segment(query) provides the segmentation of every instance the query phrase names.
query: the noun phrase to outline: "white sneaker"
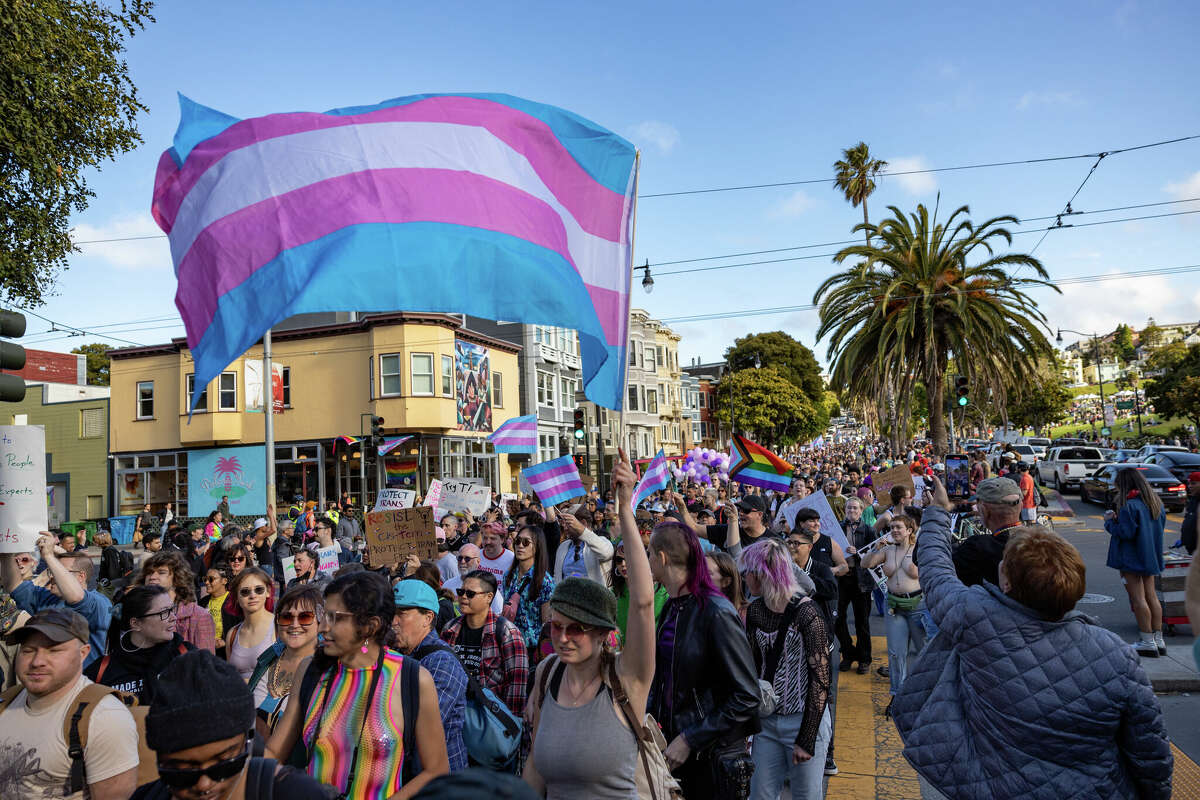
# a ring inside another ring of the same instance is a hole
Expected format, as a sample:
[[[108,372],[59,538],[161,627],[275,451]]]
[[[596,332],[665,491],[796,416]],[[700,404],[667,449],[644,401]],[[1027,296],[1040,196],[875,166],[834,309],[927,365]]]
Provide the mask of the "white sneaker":
[[[1167,654],[1167,650],[1161,629],[1154,632],[1154,642],[1158,651],[1159,655],[1164,656]]]

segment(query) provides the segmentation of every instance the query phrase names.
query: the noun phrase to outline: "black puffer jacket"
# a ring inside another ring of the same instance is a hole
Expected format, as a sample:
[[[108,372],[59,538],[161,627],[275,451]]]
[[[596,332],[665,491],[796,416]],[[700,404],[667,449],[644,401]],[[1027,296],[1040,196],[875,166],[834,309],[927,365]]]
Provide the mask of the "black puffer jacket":
[[[662,726],[668,742],[682,732],[692,751],[696,753],[714,745],[720,747],[760,731],[757,674],[749,641],[736,610],[724,596],[709,597],[701,604],[694,596],[685,595],[668,602],[679,605],[671,663],[659,665],[648,706]],[[668,703],[662,692],[669,669],[672,700]],[[672,611],[667,606],[660,615],[659,630]]]

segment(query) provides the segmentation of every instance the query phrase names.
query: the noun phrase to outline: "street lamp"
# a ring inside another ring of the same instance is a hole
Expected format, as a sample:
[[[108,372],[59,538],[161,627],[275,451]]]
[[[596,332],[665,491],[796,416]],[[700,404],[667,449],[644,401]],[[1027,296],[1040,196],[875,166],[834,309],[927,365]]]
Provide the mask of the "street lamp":
[[[1060,347],[1063,342],[1062,332],[1073,333],[1082,336],[1091,336],[1093,342],[1097,368],[1102,426],[1107,425],[1107,419],[1105,415],[1103,379],[1102,368],[1102,364],[1098,339],[1098,334],[1095,333],[1089,334],[1075,330],[1058,328],[1056,338],[1056,342]]]
[[[650,273],[650,265],[648,259],[644,265],[634,267],[634,271],[644,270],[645,274],[641,283],[644,290],[647,294],[651,294],[653,290],[654,281]]]

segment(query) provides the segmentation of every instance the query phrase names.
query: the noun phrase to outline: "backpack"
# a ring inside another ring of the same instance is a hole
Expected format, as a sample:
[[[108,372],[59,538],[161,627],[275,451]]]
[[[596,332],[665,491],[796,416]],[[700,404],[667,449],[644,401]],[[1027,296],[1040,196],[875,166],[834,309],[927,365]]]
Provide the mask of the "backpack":
[[[131,578],[135,568],[135,563],[134,558],[131,552],[127,550],[122,550],[117,552],[119,553],[119,579],[129,580]]]
[[[403,746],[402,785],[406,785],[416,774],[415,763],[416,750],[415,741],[415,729],[420,707],[419,692],[419,664],[416,658],[405,656],[402,662],[401,673],[401,701],[404,714],[403,727]],[[297,699],[302,716],[307,713],[318,684],[337,664],[323,669],[311,660],[302,679]],[[304,771],[312,759],[302,731],[286,761],[287,765]]]
[[[145,722],[149,707],[140,705],[135,695],[117,690],[97,683],[90,683],[76,696],[71,711],[64,717],[63,736],[68,745],[68,753],[71,759],[70,773],[64,789],[66,797],[81,791],[87,786],[86,769],[84,755],[87,744],[91,715],[98,703],[106,696],[111,694],[125,705],[135,721],[138,734],[138,762],[136,785],[140,786],[158,780],[157,755],[147,746]],[[0,714],[8,707],[24,687],[18,685],[0,695]]]
[[[464,713],[463,739],[469,756],[480,765],[495,770],[500,770],[512,763],[520,748],[523,728],[522,721],[489,689],[483,686],[468,673],[468,683]],[[439,642],[416,649],[412,654],[418,661],[433,652],[443,650],[458,658],[449,646]]]

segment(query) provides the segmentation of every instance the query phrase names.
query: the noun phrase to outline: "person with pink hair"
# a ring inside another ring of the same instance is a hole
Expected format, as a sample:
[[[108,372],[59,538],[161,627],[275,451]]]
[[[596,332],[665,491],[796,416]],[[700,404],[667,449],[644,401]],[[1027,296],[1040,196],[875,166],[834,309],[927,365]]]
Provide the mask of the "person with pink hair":
[[[768,539],[745,548],[739,562],[750,594],[759,596],[747,607],[746,626],[760,682],[770,683],[775,707],[761,717],[762,730],[754,737],[753,758],[755,766],[750,786],[750,800],[776,800],[786,779],[789,783],[791,800],[822,798],[826,755],[832,736],[832,721],[828,704],[831,682],[831,667],[828,647],[829,635],[823,617],[815,604],[801,593],[792,569],[792,555],[780,540]]]

